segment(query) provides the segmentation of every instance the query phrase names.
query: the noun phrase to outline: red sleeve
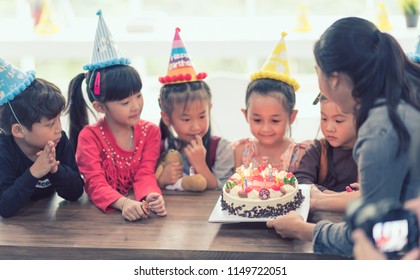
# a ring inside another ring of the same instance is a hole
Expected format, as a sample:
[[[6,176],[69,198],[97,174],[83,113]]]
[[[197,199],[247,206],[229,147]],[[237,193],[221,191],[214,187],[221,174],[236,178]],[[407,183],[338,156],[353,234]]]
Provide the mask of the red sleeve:
[[[115,210],[115,209],[109,206],[123,195],[111,187],[108,183],[102,163],[103,162],[102,155],[103,144],[99,129],[96,127],[86,126],[80,133],[78,140],[78,144],[76,154],[76,160],[80,171],[84,178],[85,184],[85,190],[89,197],[96,206],[105,212],[109,213]]]
[[[136,200],[140,201],[146,196],[152,192],[155,192],[161,194],[161,190],[158,185],[155,175],[155,169],[160,152],[160,140],[161,136],[160,132],[159,127],[152,123],[146,122],[142,122],[140,129],[136,132],[140,134],[141,140],[143,144],[141,152],[141,160],[140,165],[137,172],[136,172],[133,184],[133,187]]]

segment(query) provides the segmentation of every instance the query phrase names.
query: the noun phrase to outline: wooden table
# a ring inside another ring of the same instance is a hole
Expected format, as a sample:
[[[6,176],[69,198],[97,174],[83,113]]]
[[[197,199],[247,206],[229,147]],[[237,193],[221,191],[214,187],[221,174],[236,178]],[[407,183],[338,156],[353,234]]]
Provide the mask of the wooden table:
[[[273,229],[266,228],[265,223],[245,223],[229,224],[209,223],[208,219],[220,194],[216,191],[208,191],[203,193],[173,192],[166,192],[165,197],[168,213],[164,218],[153,215],[148,219],[132,223],[123,219],[119,211],[109,214],[105,214],[93,205],[85,194],[76,202],[67,202],[57,196],[37,201],[32,201],[13,217],[8,219],[0,219],[0,259],[169,259],[335,259],[339,257],[313,254],[311,243],[295,240],[286,240],[277,235]],[[341,221],[341,215],[332,213],[318,213],[309,216],[311,220],[327,217]]]

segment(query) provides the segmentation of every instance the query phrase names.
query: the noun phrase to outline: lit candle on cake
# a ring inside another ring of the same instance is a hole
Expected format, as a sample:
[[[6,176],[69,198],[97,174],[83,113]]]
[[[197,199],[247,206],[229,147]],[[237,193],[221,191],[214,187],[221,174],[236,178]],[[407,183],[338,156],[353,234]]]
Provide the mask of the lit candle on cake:
[[[272,168],[271,164],[268,164],[269,172],[269,180],[272,181],[273,179],[272,172]]]
[[[262,176],[264,183],[264,187],[266,184],[266,179],[264,170],[261,171],[261,176]]]

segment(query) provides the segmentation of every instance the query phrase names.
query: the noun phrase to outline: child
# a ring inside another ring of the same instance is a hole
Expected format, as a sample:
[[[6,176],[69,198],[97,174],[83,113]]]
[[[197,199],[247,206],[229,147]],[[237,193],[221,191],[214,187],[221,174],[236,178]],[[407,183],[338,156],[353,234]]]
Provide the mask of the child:
[[[349,202],[358,196],[360,192],[353,192],[352,187],[357,188],[359,184],[354,184],[357,180],[357,168],[352,155],[352,149],[357,138],[353,114],[344,114],[335,103],[329,100],[324,96],[320,94],[313,104],[320,102],[321,116],[320,128],[325,138],[315,141],[307,150],[300,162],[300,165],[295,174],[300,184],[315,184],[311,191],[311,209],[316,210],[342,211],[344,212]]]
[[[91,63],[83,68],[89,72],[80,74],[71,81],[69,90],[70,139],[76,148],[76,160],[84,177],[86,192],[94,204],[106,213],[112,212],[116,209],[121,210],[123,217],[131,222],[148,216],[147,203],[158,216],[166,216],[164,201],[154,175],[154,170],[159,153],[160,132],[156,125],[140,119],[143,103],[143,98],[141,93],[142,83],[138,72],[133,68],[128,66],[129,60],[120,56],[115,47],[99,10],[99,22],[97,36]],[[97,112],[104,114],[104,118],[98,120],[95,124],[87,126],[88,122],[87,108],[82,94],[81,83],[86,78],[87,85],[86,89],[90,101]],[[134,190],[134,199],[128,196],[130,189]],[[96,50],[106,50],[97,55]]]
[[[299,87],[297,81],[289,76],[288,62],[283,56],[285,52],[285,40],[284,38],[287,34],[283,31],[282,36],[271,57],[268,58],[261,70],[255,73],[251,77],[251,81],[247,88],[245,100],[247,108],[242,110],[247,122],[249,123],[251,132],[256,139],[242,139],[235,143],[235,167],[246,166],[250,164],[255,167],[268,164],[281,170],[295,171],[298,165],[300,158],[304,151],[305,144],[300,145],[293,142],[286,134],[297,115],[297,110],[294,109],[296,101],[295,96],[295,92]],[[276,71],[279,69],[284,70],[282,73]]]
[[[39,78],[35,78],[35,72],[31,71],[24,73],[7,62],[0,58],[0,189],[0,215],[5,218],[13,216],[31,199],[37,199],[49,196],[56,192],[61,197],[67,200],[76,201],[83,193],[83,182],[76,163],[73,149],[66,135],[61,126],[60,116],[65,106],[65,100],[58,87],[47,81]]]
[[[162,151],[163,155],[170,149],[178,150],[182,154],[183,164],[173,163],[166,165],[158,178],[159,186],[182,190],[182,176],[195,173],[205,177],[204,189],[214,189],[222,187],[225,181],[232,175],[234,165],[233,150],[229,142],[222,138],[211,136],[210,120],[211,94],[209,86],[203,80],[206,76],[205,72],[196,74],[185,48],[179,36],[180,29],[177,28],[175,34],[168,72],[167,76],[159,79],[163,84],[160,93],[159,101],[161,112]]]

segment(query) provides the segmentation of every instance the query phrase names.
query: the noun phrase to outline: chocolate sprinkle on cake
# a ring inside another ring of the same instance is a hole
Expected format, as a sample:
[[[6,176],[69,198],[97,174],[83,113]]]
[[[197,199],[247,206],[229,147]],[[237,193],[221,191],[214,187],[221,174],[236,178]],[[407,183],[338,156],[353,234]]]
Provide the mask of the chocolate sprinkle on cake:
[[[302,194],[302,191],[299,189],[295,196],[293,201],[288,202],[283,205],[278,203],[276,207],[269,206],[264,208],[260,207],[262,206],[254,207],[250,210],[247,210],[239,214],[240,210],[246,205],[235,207],[227,204],[222,195],[221,203],[222,209],[227,211],[231,214],[249,218],[274,218],[278,216],[287,214],[290,211],[297,209],[302,203],[305,198]]]

